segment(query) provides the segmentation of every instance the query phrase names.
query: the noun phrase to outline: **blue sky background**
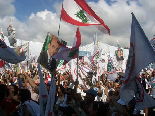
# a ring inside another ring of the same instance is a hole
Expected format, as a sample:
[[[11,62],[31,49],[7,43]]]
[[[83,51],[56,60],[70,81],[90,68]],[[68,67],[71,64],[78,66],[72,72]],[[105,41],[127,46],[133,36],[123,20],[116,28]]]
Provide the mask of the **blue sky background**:
[[[14,5],[16,9],[15,16],[17,19],[23,22],[27,20],[28,20],[28,19],[31,14],[32,13],[36,14],[38,11],[42,11],[46,9],[49,11],[56,12],[55,8],[53,6],[55,3],[56,2],[60,3],[61,5],[63,0],[15,0],[12,4]],[[98,2],[98,0],[84,0],[87,2]],[[107,3],[110,4],[109,0],[106,0]]]
[[[60,22],[60,17],[61,5],[63,0],[0,0],[0,26],[3,31],[5,36],[7,36],[7,28],[10,24],[10,20],[12,20],[14,29],[16,27],[16,38],[23,40],[40,42],[44,42],[47,32],[50,32],[57,36],[59,24],[60,24],[60,33],[59,37],[63,39],[68,42],[68,45],[72,45],[74,36],[76,31],[76,26],[67,23],[63,21]],[[119,42],[121,47],[128,47],[130,42],[131,22],[131,12],[133,12],[138,20],[144,31],[149,40],[153,38],[155,34],[155,1],[153,0],[96,0],[85,0],[88,4],[95,12],[105,23],[110,29],[111,33],[110,35],[104,34],[98,30],[95,26],[84,27],[80,27],[81,37],[82,35],[82,41],[81,46],[88,44],[93,42],[93,37],[95,33],[97,33],[98,41],[114,46],[117,46],[117,39]]]

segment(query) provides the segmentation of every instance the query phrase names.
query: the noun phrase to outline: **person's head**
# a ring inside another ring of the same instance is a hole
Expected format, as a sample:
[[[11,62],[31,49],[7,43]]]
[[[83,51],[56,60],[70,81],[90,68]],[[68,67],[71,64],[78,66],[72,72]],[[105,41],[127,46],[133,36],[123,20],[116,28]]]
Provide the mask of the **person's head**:
[[[96,85],[96,87],[99,88],[99,82],[97,80]]]
[[[110,90],[108,94],[108,98],[110,102],[111,102],[114,97],[116,97],[114,98],[118,100],[120,96],[119,95],[119,91],[115,90],[117,91],[111,90]]]
[[[94,100],[93,105],[90,106],[88,110],[89,110],[89,115],[87,116],[108,116],[109,106],[109,104],[105,102],[106,103],[99,101],[100,102],[95,101]]]
[[[152,77],[155,77],[155,68],[152,73]]]
[[[29,90],[27,89],[21,89],[19,92],[19,93],[18,97],[21,102],[23,103],[28,100],[31,100],[31,94]]]
[[[60,96],[64,95],[64,91],[65,91],[64,87],[62,85],[58,85],[57,91],[59,96]]]
[[[16,95],[18,94],[18,87],[16,85],[12,84],[9,86],[9,92],[15,93],[13,94]]]
[[[60,45],[58,43],[59,40],[58,39],[56,36],[52,35],[52,37],[50,38],[52,38],[50,43],[48,45],[48,52],[51,58],[54,54],[57,54],[60,48]]]
[[[7,81],[6,79],[2,79],[1,81],[1,85],[2,84],[6,85]]]
[[[147,76],[146,72],[143,72],[142,74],[142,78],[145,79]]]
[[[114,84],[114,88],[115,90],[119,90],[120,88],[120,86],[118,82],[115,82]]]
[[[73,100],[72,99],[72,89],[71,88],[67,88],[65,91],[65,94],[67,94],[67,101]]]
[[[5,98],[6,94],[7,86],[3,84],[0,84],[0,102]]]
[[[88,89],[86,92],[85,101],[88,102],[93,102],[94,101],[96,96],[97,96],[97,92],[93,89]]]

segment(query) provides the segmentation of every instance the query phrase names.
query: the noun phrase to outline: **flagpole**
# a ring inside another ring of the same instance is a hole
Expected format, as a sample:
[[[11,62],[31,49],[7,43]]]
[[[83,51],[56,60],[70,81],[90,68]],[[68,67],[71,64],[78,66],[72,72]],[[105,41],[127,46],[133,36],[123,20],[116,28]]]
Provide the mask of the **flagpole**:
[[[58,36],[59,38],[60,28],[61,18],[61,14],[60,16],[60,20],[58,32]],[[62,3],[62,8],[63,6],[63,1]]]
[[[77,76],[76,81],[77,83],[78,81],[78,65],[79,53],[79,49],[78,47],[77,56]],[[77,92],[78,86],[76,82],[76,93]]]

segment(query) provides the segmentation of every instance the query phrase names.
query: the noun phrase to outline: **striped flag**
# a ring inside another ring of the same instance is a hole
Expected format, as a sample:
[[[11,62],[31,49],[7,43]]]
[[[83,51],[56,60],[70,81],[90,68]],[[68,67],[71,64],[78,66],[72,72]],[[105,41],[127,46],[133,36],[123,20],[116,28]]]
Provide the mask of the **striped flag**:
[[[61,18],[66,22],[70,23],[74,25],[81,26],[85,26],[96,25],[98,29],[104,33],[109,33],[110,35],[110,30],[108,26],[106,25],[105,24],[103,20],[98,16],[96,14],[91,8],[92,7],[89,7],[85,0],[63,0],[63,4],[61,12]]]
[[[76,81],[77,77],[77,65],[76,61],[73,60],[75,59],[71,60],[71,73],[73,77],[73,80]],[[83,86],[83,82],[79,75],[78,76],[78,80],[79,84],[82,84]],[[79,71],[81,70],[78,70],[78,74],[81,73],[83,73]]]
[[[140,71],[144,68],[150,63],[155,61],[155,54],[153,48],[152,48],[148,39],[145,34],[136,18],[132,12],[132,19],[131,30],[130,43],[130,47],[129,51],[128,60],[126,65],[125,76],[122,86],[120,90],[120,96],[123,101],[128,105],[128,103],[132,100],[135,95],[136,97],[136,105],[138,105],[137,107],[138,107],[136,112],[140,111],[138,110],[147,108],[152,107],[152,103],[155,105],[155,101],[151,100],[152,98],[146,93],[142,92],[140,93],[143,93],[143,96],[138,96],[141,95],[141,94],[137,95],[137,91],[139,93],[144,90],[140,88],[140,92],[137,88],[136,90],[136,87],[141,86],[137,84],[136,76],[140,73]],[[151,102],[153,103],[149,102],[146,101],[153,101]],[[147,98],[147,100],[144,99]],[[142,105],[139,105],[140,103]]]
[[[9,63],[15,64],[20,63],[20,62],[25,60],[26,56],[25,58],[25,54],[23,54],[20,56],[12,49],[8,46],[4,43],[6,42],[3,42],[1,39],[0,42],[0,52],[1,50],[0,58],[4,60]]]
[[[62,64],[65,64],[71,60],[72,59],[78,58],[77,57],[78,53],[80,45],[81,45],[81,35],[79,29],[78,27],[76,32],[75,39],[78,40],[74,43],[76,43],[74,47],[70,48],[67,47],[60,43],[59,42],[60,46],[60,49],[58,53],[51,57],[57,59],[64,60],[64,63]]]
[[[60,60],[58,64],[58,67],[61,67],[64,61],[65,60]]]
[[[25,61],[28,61],[29,57],[29,42],[26,43],[20,46],[18,46],[19,54],[20,55],[24,53],[26,57]]]

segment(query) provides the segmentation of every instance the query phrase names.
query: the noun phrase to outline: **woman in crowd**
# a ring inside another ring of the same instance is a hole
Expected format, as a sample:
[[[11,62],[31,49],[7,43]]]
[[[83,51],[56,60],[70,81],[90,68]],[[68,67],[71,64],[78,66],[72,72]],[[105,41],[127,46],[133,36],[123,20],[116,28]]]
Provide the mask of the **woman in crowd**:
[[[17,106],[18,106],[20,101],[19,101],[17,96],[18,92],[18,90],[17,86],[13,85],[11,85],[7,87],[6,92],[5,98],[2,100],[0,105],[1,107],[7,115],[11,115],[15,110],[16,112]]]

